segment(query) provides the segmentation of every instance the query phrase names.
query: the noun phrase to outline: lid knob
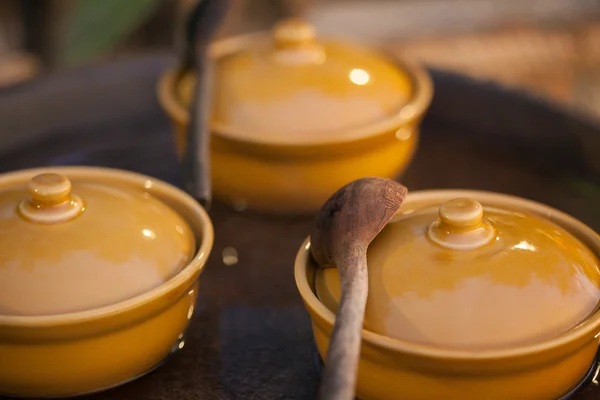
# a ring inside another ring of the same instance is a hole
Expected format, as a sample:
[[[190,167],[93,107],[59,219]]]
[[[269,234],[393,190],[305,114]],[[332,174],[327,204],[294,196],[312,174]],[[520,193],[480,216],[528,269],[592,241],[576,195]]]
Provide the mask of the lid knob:
[[[288,46],[301,45],[313,42],[316,36],[314,27],[302,19],[296,18],[290,18],[282,21],[277,24],[274,29],[274,36],[277,46]]]
[[[282,21],[277,24],[274,29],[273,34],[275,45],[275,50],[273,54],[274,60],[279,64],[295,66],[320,64],[324,62],[326,56],[324,50],[315,40],[316,36],[314,27],[302,19],[296,18],[290,18]]]
[[[456,250],[468,250],[483,246],[491,241],[495,235],[495,230],[489,221],[486,220],[483,215],[483,208],[480,203],[472,199],[466,198],[458,198],[447,202],[442,205],[439,210],[439,219],[435,221],[429,226],[428,233],[428,237],[435,243],[444,247]]]
[[[456,228],[465,228],[478,226],[482,222],[483,216],[483,209],[480,203],[472,199],[466,198],[459,198],[447,202],[440,207],[439,211],[439,215],[442,222]]]
[[[54,173],[46,173],[35,176],[28,182],[29,198],[22,201],[19,206],[18,210],[21,216],[30,221],[40,223],[58,223],[70,220],[81,214],[84,210],[83,201],[79,197],[71,192],[71,181],[65,176]]]

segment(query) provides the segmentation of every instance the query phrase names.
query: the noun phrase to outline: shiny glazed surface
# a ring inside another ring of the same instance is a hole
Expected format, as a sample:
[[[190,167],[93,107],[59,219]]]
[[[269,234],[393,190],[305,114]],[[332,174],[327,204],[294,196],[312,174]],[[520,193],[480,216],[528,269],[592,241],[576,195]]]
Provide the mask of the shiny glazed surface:
[[[73,188],[83,199],[89,194],[94,201],[85,203],[87,208],[78,216],[64,223],[41,225],[46,228],[67,231],[67,226],[88,214],[93,217],[92,208],[100,205],[134,207],[128,201],[142,195],[143,210],[130,208],[139,217],[156,215],[164,218],[163,223],[157,221],[144,227],[152,228],[155,235],[166,234],[175,227],[168,224],[171,212],[187,225],[192,238],[184,237],[192,253],[186,256],[187,261],[165,281],[142,292],[97,308],[54,315],[0,315],[0,394],[21,397],[60,397],[86,394],[116,386],[134,379],[158,366],[170,353],[184,346],[184,334],[194,313],[198,291],[198,279],[212,248],[213,240],[213,228],[208,215],[196,201],[181,190],[152,177],[114,169],[89,167],[53,167],[52,171],[70,178]],[[0,175],[0,187],[20,187],[49,169],[35,169],[13,172]],[[95,220],[91,217],[80,224],[95,222],[101,226],[107,227],[118,222],[108,218]],[[141,240],[138,231],[128,231],[126,227],[120,227],[134,237],[126,239],[135,242]],[[126,215],[119,215],[124,223],[134,223],[137,217],[131,219]],[[116,252],[99,252],[104,255],[119,254],[119,244],[113,243]],[[158,268],[151,276],[158,277],[169,269]],[[177,231],[173,243],[181,243]],[[86,268],[79,263],[72,268]],[[116,265],[112,272],[116,274],[119,269]],[[128,271],[121,271],[120,279]],[[60,266],[61,256],[55,262]],[[112,191],[106,187],[120,189]],[[55,214],[55,210],[45,210]]]
[[[365,176],[398,177],[407,169],[418,145],[419,125],[431,101],[433,91],[429,74],[420,67],[396,60],[388,60],[377,52],[347,43],[331,44],[335,56],[322,64],[304,64],[300,56],[299,64],[279,66],[282,61],[266,55],[292,49],[303,54],[313,52],[315,43],[319,46],[322,40],[303,35],[295,42],[278,38],[275,31],[225,39],[212,44],[211,53],[215,60],[226,62],[227,73],[223,76],[216,67],[217,83],[213,88],[215,99],[211,146],[211,169],[215,196],[238,209],[249,209],[278,214],[313,214],[333,192],[350,181]],[[172,69],[163,74],[158,83],[158,99],[173,123],[175,145],[180,158],[184,153],[189,119],[186,101],[194,81],[189,75],[179,82]],[[252,113],[235,111],[240,126],[232,125],[230,111],[243,104],[251,104]],[[362,98],[358,108],[343,103],[350,92]],[[254,79],[251,74],[263,75],[272,70],[273,79]],[[379,105],[369,108],[363,107],[364,100]],[[272,104],[290,103],[282,110]],[[305,85],[310,85],[309,93],[301,93]],[[363,85],[353,83],[366,81],[366,74],[370,80]],[[245,63],[251,64],[251,69],[245,70]],[[240,85],[226,83],[240,80]]]
[[[393,400],[405,398],[424,400],[438,398],[462,400],[467,392],[471,398],[530,400],[543,400],[559,398],[570,391],[584,376],[592,363],[598,348],[598,333],[600,329],[600,314],[594,313],[572,329],[533,343],[484,349],[443,348],[395,339],[365,329],[362,334],[363,338],[357,385],[357,397],[366,400]],[[559,211],[535,202],[510,196],[487,192],[450,190],[410,192],[400,211],[417,210],[441,204],[452,199],[464,197],[474,199],[490,208],[508,209],[528,215],[534,215],[551,221],[573,235],[592,251],[596,258],[600,252],[600,236],[582,223]],[[310,257],[310,242],[308,238],[298,252],[295,265],[295,277],[297,286],[312,321],[313,334],[320,354],[325,359],[334,319],[334,313],[317,298],[315,282],[319,269]]]
[[[427,227],[437,225],[438,207],[430,207],[423,210],[406,210],[384,229],[369,248],[369,296],[365,319],[365,329],[404,341],[439,347],[475,350],[501,348],[538,342],[553,337],[570,329],[582,321],[596,309],[600,296],[600,264],[596,256],[577,239],[555,224],[530,215],[501,209],[484,207],[483,219],[493,231],[491,242],[472,249],[447,248],[433,241]],[[316,277],[317,296],[334,312],[339,304],[339,275],[336,268],[320,269]],[[455,232],[449,231],[448,236],[461,236]]]
[[[413,89],[411,79],[399,67],[372,50],[348,43],[332,41],[321,41],[314,43],[309,51],[318,52],[319,56],[314,58],[295,60],[306,52],[306,45],[287,44],[277,50],[277,41],[263,40],[246,49],[217,59],[215,87],[214,122],[223,127],[235,137],[277,143],[317,143],[329,140],[354,139],[360,137],[351,129],[381,122],[398,114],[411,98]],[[194,83],[193,75],[188,74],[177,87],[180,104],[185,107],[190,104]],[[293,62],[279,57],[284,51],[286,57],[295,57]]]
[[[0,362],[0,395],[35,398],[77,396],[96,392],[124,384],[149,372],[160,365],[171,354],[184,347],[185,341],[185,332],[192,317],[197,298],[197,284],[193,283],[185,295],[176,297],[174,302],[166,298],[160,298],[154,306],[160,311],[140,320],[135,314],[125,317],[122,321],[123,326],[99,334],[79,336],[67,341],[58,333],[59,340],[50,340],[44,336],[60,331],[55,328],[54,332],[39,328],[33,339],[23,341],[5,340],[0,336],[0,350],[3,362]],[[102,329],[103,321],[87,323],[89,328]],[[71,332],[77,332],[75,327],[66,331]]]
[[[71,189],[85,203],[81,214],[69,221],[46,224],[28,220],[17,212],[18,205],[29,197],[25,185],[0,190],[0,315],[48,315],[82,311],[111,304],[136,296],[165,282],[181,270],[190,260],[195,249],[195,239],[186,221],[149,193],[130,188],[83,182],[76,182]]]
[[[200,279],[201,304],[189,328],[184,349],[151,375],[120,388],[88,398],[96,400],[246,399],[265,400],[290,397],[300,400],[313,400],[319,381],[318,369],[313,366],[316,356],[312,344],[311,322],[290,275],[291,263],[311,225],[311,218],[276,218],[260,216],[250,212],[237,212],[223,202],[215,201],[210,212],[217,233],[215,248]],[[437,94],[430,115],[426,118],[421,144],[414,163],[402,180],[411,190],[440,187],[469,187],[507,192],[542,201],[549,201],[600,231],[597,196],[590,196],[579,190],[574,193],[565,180],[547,178],[572,173],[572,160],[582,159],[576,148],[564,144],[564,137],[578,138],[584,128],[578,121],[555,110],[539,109],[538,98],[525,101],[519,93],[496,89],[493,84],[472,81],[434,70]],[[167,121],[155,101],[149,95],[160,72],[172,62],[172,54],[159,54],[85,68],[76,74],[60,73],[28,85],[9,103],[33,105],[18,114],[30,117],[24,129],[19,132],[20,141],[39,129],[37,122],[67,123],[72,130],[52,133],[50,146],[31,143],[0,158],[1,171],[32,166],[81,161],[86,164],[112,166],[136,171],[175,183],[181,182]],[[227,246],[237,248],[239,263],[225,267],[219,251]],[[591,385],[570,400],[599,400],[599,387]],[[19,115],[14,115],[3,123],[21,127]],[[556,379],[533,383],[541,387],[554,386]],[[61,111],[49,107],[61,98]],[[74,88],[72,93],[64,93],[64,85]],[[528,140],[533,134],[545,143]],[[115,107],[115,103],[128,104],[130,108]],[[474,397],[465,391],[462,400]],[[131,96],[142,100],[128,102]],[[487,400],[488,392],[478,397]],[[463,101],[455,101],[458,93]]]

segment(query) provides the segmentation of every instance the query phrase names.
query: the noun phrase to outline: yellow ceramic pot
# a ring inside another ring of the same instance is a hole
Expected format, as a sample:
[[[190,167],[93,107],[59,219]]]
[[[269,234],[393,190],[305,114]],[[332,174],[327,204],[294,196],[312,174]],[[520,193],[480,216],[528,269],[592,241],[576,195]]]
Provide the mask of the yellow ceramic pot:
[[[213,84],[211,166],[215,197],[239,207],[277,213],[313,213],[339,187],[355,179],[366,176],[395,177],[402,173],[411,161],[418,142],[419,124],[431,101],[432,85],[428,74],[423,68],[388,58],[376,51],[357,45],[331,39],[317,39],[313,28],[303,20],[284,20],[270,33],[261,33],[226,39],[214,43],[210,50],[216,66]],[[188,122],[188,111],[194,80],[190,74],[182,75],[173,70],[162,75],[158,87],[159,101],[173,122],[177,147],[180,157],[185,150]]]
[[[103,390],[136,378],[157,366],[174,350],[183,347],[184,333],[193,312],[197,294],[197,281],[212,247],[213,231],[208,215],[191,197],[171,185],[143,175],[105,168],[81,167],[54,167],[13,172],[0,176],[0,393],[12,396],[40,397],[71,396]]]
[[[584,224],[557,210],[528,200],[489,192],[443,190],[410,193],[399,212],[368,248],[369,287],[356,392],[359,398],[366,400],[432,399],[553,400],[565,395],[581,381],[591,366],[598,348],[600,329],[600,315],[597,311],[600,297],[600,237]],[[313,331],[320,354],[325,358],[339,300],[339,276],[336,269],[320,269],[310,257],[310,242],[308,238],[298,253],[295,265],[296,284],[312,320]]]

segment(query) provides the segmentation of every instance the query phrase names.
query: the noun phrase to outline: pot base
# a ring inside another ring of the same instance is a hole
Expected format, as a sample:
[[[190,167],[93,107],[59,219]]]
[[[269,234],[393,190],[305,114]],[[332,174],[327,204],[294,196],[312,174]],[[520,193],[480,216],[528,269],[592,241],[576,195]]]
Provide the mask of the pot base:
[[[558,399],[556,400],[576,400],[576,396],[589,385],[597,383],[593,382],[600,372],[600,349],[592,364],[583,379],[572,389],[566,394]],[[324,362],[317,349],[314,342],[312,347],[313,353],[313,364],[319,375],[323,373]],[[367,399],[357,399],[355,400],[369,400]]]
[[[594,381],[600,371],[600,350],[597,354],[595,359],[587,373],[583,379],[570,391],[558,400],[569,400],[574,399],[576,395],[587,387],[592,384],[597,385]]]
[[[163,365],[176,353],[183,348],[183,343],[185,343],[185,335],[182,338],[178,340],[172,348],[168,355],[155,365],[146,371],[136,376],[113,385],[91,391],[79,393],[71,395],[61,396],[46,396],[41,398],[48,399],[71,399],[96,394],[117,388],[132,382],[145,376],[155,371]],[[31,396],[9,395],[0,393],[0,399],[39,399],[39,396]]]

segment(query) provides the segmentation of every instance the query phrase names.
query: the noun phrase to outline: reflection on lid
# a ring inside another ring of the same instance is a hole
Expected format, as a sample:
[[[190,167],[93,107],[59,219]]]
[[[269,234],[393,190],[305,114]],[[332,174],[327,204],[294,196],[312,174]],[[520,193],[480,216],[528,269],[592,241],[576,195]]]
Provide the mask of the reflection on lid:
[[[525,250],[529,251],[536,252],[537,250],[536,246],[526,241],[521,241],[513,246],[512,248],[515,249]]]
[[[394,219],[371,244],[368,251],[369,292],[365,317],[365,329],[404,341],[446,348],[477,350],[492,349],[528,344],[551,338],[574,327],[596,309],[600,298],[600,262],[590,249],[569,233],[551,222],[536,217],[498,209],[484,208],[483,218],[490,223],[496,234],[494,240],[472,249],[443,247],[430,240],[427,235],[428,228],[438,217],[438,207],[412,210],[410,214],[403,214]],[[315,284],[318,298],[334,312],[339,302],[339,275],[336,268],[318,270]],[[457,227],[448,234],[463,233],[468,227]],[[447,212],[445,217],[456,217]]]
[[[377,51],[350,43],[317,38],[307,42],[297,43],[287,40],[285,46],[269,40],[257,41],[246,48],[223,56],[217,60],[214,90],[215,97],[214,120],[227,134],[249,139],[282,142],[321,142],[326,140],[353,139],[351,130],[358,130],[396,118],[413,96],[413,79],[403,68],[387,59]],[[192,92],[186,82],[182,80],[181,96],[186,104],[190,101]]]
[[[143,229],[142,232],[142,234],[146,237],[150,239],[155,239],[156,237],[156,235],[152,230],[148,229]]]
[[[357,85],[364,85],[368,83],[370,79],[370,76],[368,72],[362,69],[354,69],[350,72],[349,77],[352,82]]]
[[[187,222],[173,210],[154,196],[136,189],[92,183],[75,182],[72,189],[86,202],[86,211],[74,219],[58,224],[44,224],[32,223],[17,214],[18,205],[27,194],[26,188],[1,191],[0,196],[0,314],[38,316],[83,311],[125,300],[152,289],[170,279],[188,263],[195,251],[195,238]]]

